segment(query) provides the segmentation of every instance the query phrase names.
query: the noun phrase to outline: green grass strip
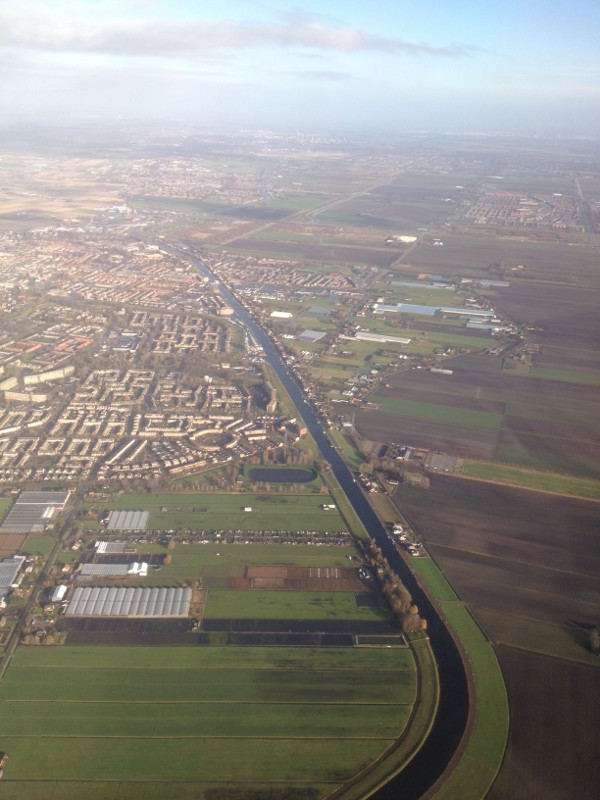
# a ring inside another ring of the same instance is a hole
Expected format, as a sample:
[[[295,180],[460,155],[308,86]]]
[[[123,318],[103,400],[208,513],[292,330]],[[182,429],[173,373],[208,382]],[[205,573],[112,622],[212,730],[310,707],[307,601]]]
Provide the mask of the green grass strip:
[[[436,599],[442,601],[454,600],[458,599],[456,594],[445,578],[440,570],[432,559],[428,557],[419,557],[411,559],[411,566],[425,585],[430,594]]]
[[[560,369],[553,369],[549,367],[541,367],[535,366],[531,373],[514,373],[520,376],[538,379],[551,380],[589,386],[600,386],[600,377],[597,373],[581,372],[577,372]]]
[[[13,499],[5,499],[1,498],[0,501],[0,524],[4,519],[4,518],[9,510],[13,503]]]
[[[341,451],[346,461],[351,468],[358,469],[364,460],[363,456],[355,446],[349,437],[344,434],[343,432],[335,430],[331,430],[329,434],[334,443]]]
[[[454,800],[461,797],[477,800],[486,796],[501,766],[507,741],[509,725],[509,711],[507,694],[501,670],[492,646],[483,634],[466,607],[457,603],[443,602],[443,612],[463,642],[472,671],[475,688],[476,702],[474,728],[460,761],[448,780],[434,796],[434,800]]]
[[[471,460],[467,459],[465,463],[465,476],[533,490],[543,491],[585,499],[600,500],[600,481],[555,473],[545,472],[498,463]]]
[[[425,421],[433,420],[438,423],[445,423],[453,425],[459,425],[470,428],[498,429],[502,423],[502,415],[495,413],[462,408],[458,408],[437,404],[376,395],[372,399],[375,404],[379,402],[382,412]]]

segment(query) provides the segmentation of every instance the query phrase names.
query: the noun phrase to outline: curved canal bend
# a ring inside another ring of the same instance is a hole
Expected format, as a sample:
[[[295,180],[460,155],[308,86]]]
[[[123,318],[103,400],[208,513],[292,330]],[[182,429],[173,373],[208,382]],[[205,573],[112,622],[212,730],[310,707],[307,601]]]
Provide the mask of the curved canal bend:
[[[466,674],[459,651],[450,633],[433,605],[396,549],[349,469],[325,433],[314,409],[306,400],[303,391],[291,375],[269,337],[215,274],[197,258],[192,258],[198,269],[218,284],[221,294],[240,320],[263,349],[267,360],[274,370],[303,418],[323,457],[331,466],[332,471],[366,529],[375,540],[391,566],[410,592],[423,617],[427,619],[430,642],[438,667],[440,686],[440,697],[438,711],[429,735],[419,752],[399,774],[391,779],[372,796],[375,800],[418,800],[440,777],[456,750],[467,724],[469,708],[469,694]]]

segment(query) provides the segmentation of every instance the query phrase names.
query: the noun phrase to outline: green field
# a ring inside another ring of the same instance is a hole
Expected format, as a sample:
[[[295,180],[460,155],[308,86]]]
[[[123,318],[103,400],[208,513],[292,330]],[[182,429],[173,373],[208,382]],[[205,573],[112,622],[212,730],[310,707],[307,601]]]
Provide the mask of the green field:
[[[358,469],[363,462],[364,458],[347,435],[341,431],[340,431],[334,429],[329,432],[330,437],[334,443],[341,451],[347,463],[354,469]]]
[[[13,504],[14,501],[11,499],[0,498],[0,523],[3,521],[8,511]]]
[[[495,413],[470,409],[456,408],[444,405],[374,395],[372,401],[380,404],[382,412],[400,415],[424,421],[433,420],[437,423],[442,423],[495,430],[500,428],[502,421],[502,415]]]
[[[146,577],[133,580],[134,584],[148,586],[178,586],[185,580],[212,579],[211,586],[215,587],[215,580],[219,579],[216,585],[226,587],[230,578],[243,577],[246,566],[274,566],[336,568],[351,568],[360,564],[360,556],[352,545],[317,546],[298,544],[236,544],[220,542],[216,543],[197,543],[187,544],[177,543],[172,551],[161,545],[143,543],[136,545],[138,555],[167,554],[171,555],[171,562],[150,569]],[[59,556],[59,561],[67,563],[80,555],[67,550]]]
[[[287,789],[314,787],[313,799],[329,792],[376,758],[406,727],[416,695],[416,672],[412,652],[405,648],[160,648],[59,647],[18,649],[0,687],[0,742],[10,758],[3,778],[2,797],[21,798],[81,798],[82,785],[90,781],[91,797],[130,799],[157,796],[155,781],[172,789],[172,782],[184,781],[177,796],[210,799],[209,788],[236,786],[238,791],[248,790],[266,779]]]
[[[595,480],[526,469],[504,464],[471,460],[465,460],[465,475],[472,477],[504,484],[517,486],[538,491],[544,491],[589,499],[600,500],[600,481]]]
[[[358,608],[354,592],[316,592],[261,590],[210,590],[208,595],[205,613],[205,619],[216,619],[244,618],[253,619],[338,619],[365,621],[379,619],[390,619],[390,610],[384,605],[371,608]]]
[[[242,576],[246,566],[263,565],[278,565],[308,567],[346,567],[351,566],[349,556],[358,557],[352,547],[337,546],[325,547],[317,547],[306,545],[221,544],[177,544],[172,552],[172,564],[164,565],[154,575],[156,583],[167,583],[173,579],[224,576]],[[164,548],[147,547],[138,546],[145,551],[158,550],[167,553]]]
[[[186,708],[193,704],[235,703],[252,702],[263,704],[304,702],[343,703],[362,702],[380,704],[391,702],[407,702],[406,697],[411,696],[414,689],[414,675],[409,672],[400,672],[378,665],[378,683],[370,682],[363,686],[354,670],[340,671],[331,683],[332,670],[278,668],[253,670],[246,666],[243,656],[244,649],[239,651],[238,667],[190,669],[153,668],[151,656],[147,668],[130,668],[62,667],[60,677],[51,669],[30,667],[26,670],[7,673],[0,692],[0,701],[8,701],[11,710],[2,726],[11,725],[16,716],[16,702],[25,703],[33,711],[38,702],[44,701],[68,705],[80,703],[135,704],[143,706],[153,703],[183,704]],[[115,662],[119,657],[119,648],[115,648]],[[196,708],[199,715],[204,713],[201,708]],[[125,714],[123,724],[129,724]]]
[[[535,365],[531,373],[522,375],[521,377],[526,377],[570,383],[588,386],[600,386],[600,376],[596,373],[586,372],[580,371],[576,372],[566,369],[555,369],[538,366]]]
[[[411,566],[428,589],[437,600],[457,600],[456,594],[450,585],[446,580],[440,570],[432,559],[428,557],[419,557],[411,560]]]
[[[100,514],[109,509],[146,510],[151,511],[148,528],[152,530],[261,530],[294,531],[345,531],[347,527],[341,517],[334,511],[323,512],[321,505],[328,500],[326,496],[305,494],[286,494],[275,492],[271,494],[234,493],[230,494],[123,494],[104,503],[92,502],[91,507]],[[243,511],[245,507],[252,508],[250,512]]]
[[[56,541],[52,536],[48,535],[31,536],[30,534],[21,550],[22,552],[28,554],[49,555]]]

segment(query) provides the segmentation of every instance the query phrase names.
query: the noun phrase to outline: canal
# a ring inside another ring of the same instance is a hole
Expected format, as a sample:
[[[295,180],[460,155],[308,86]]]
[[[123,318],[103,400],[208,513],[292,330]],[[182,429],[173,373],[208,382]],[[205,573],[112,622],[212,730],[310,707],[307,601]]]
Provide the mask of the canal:
[[[405,768],[372,796],[376,800],[418,800],[440,777],[457,748],[467,724],[469,708],[469,695],[467,679],[460,654],[452,636],[433,605],[398,552],[345,462],[329,439],[314,409],[305,398],[304,392],[286,366],[270,338],[229,290],[200,260],[193,259],[199,271],[217,283],[224,298],[234,311],[235,318],[245,326],[263,349],[267,360],[290,396],[316,443],[322,456],[331,466],[332,471],[366,529],[381,549],[384,556],[410,592],[423,617],[427,619],[431,646],[437,663],[440,683],[440,700],[436,717],[428,738],[418,753]]]

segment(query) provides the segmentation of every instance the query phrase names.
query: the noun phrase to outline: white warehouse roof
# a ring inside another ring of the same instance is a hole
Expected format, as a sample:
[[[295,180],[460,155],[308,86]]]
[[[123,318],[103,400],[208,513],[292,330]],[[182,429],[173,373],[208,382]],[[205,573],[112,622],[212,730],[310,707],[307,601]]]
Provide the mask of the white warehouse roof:
[[[188,617],[192,594],[192,590],[188,588],[117,588],[77,587],[66,611],[66,616],[90,617],[119,617],[142,618],[173,617]]]

